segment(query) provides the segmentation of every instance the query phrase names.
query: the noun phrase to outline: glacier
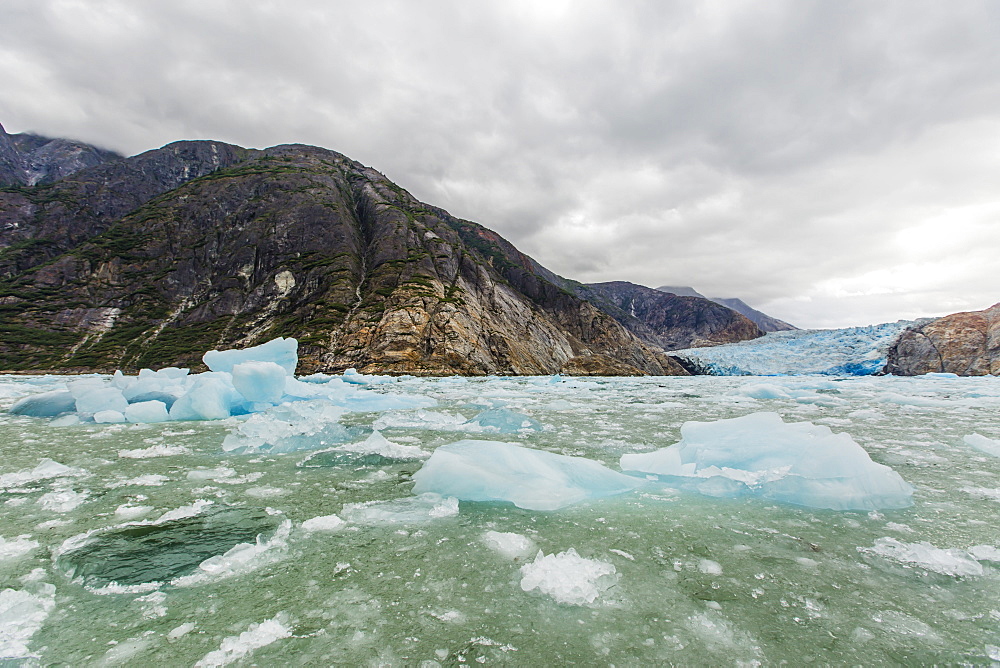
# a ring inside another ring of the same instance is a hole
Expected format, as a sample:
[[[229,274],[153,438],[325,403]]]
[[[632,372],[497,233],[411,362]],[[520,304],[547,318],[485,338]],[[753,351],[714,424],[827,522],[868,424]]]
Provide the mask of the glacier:
[[[915,322],[902,320],[892,323],[838,329],[796,330],[768,333],[762,338],[704,348],[694,348],[672,351],[671,355],[684,359],[688,364],[708,375],[797,375],[816,374],[836,376],[867,376],[878,372],[885,366],[887,350],[903,330]]]

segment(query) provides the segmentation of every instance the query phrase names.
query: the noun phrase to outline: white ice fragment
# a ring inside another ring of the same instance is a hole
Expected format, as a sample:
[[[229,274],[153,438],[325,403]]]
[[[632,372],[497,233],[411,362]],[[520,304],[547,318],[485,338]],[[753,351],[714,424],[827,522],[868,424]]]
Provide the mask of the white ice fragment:
[[[969,552],[972,557],[979,561],[990,561],[1000,563],[1000,548],[989,545],[979,545],[969,548]]]
[[[249,401],[275,404],[279,402],[284,393],[287,375],[285,369],[275,362],[263,361],[246,361],[235,365],[232,370],[232,384]]]
[[[657,475],[668,484],[712,496],[729,497],[752,494],[779,501],[805,506],[838,510],[864,510],[907,507],[912,504],[913,488],[889,467],[873,462],[867,452],[846,433],[834,434],[828,427],[807,422],[785,423],[777,413],[766,412],[708,423],[688,421],[681,426],[682,441],[651,453],[623,455],[620,466],[627,472]]]
[[[165,402],[158,400],[150,400],[130,404],[125,411],[124,417],[128,422],[135,423],[155,423],[168,421],[170,419]]]
[[[288,617],[285,613],[280,613],[273,618],[260,623],[250,624],[247,630],[238,635],[225,638],[222,642],[219,649],[207,654],[195,664],[195,668],[215,668],[228,665],[241,659],[256,650],[291,636],[292,632]]]
[[[39,543],[30,539],[30,535],[20,535],[12,539],[7,540],[0,536],[0,561],[7,560],[13,560],[25,555],[34,549],[38,547]]]
[[[520,570],[522,577],[520,585],[522,590],[528,592],[536,589],[552,598],[559,603],[575,605],[583,605],[592,603],[605,591],[616,584],[618,580],[617,570],[613,564],[598,560],[582,558],[573,547],[566,551],[545,556],[540,549],[534,561],[523,565]]]
[[[980,451],[995,457],[1000,457],[1000,440],[988,438],[977,433],[963,436],[963,441],[968,445]]]
[[[453,496],[466,501],[508,501],[521,508],[536,510],[555,510],[586,499],[617,495],[633,490],[643,483],[638,479],[615,472],[592,460],[523,447],[514,444],[490,441],[464,440],[438,447],[421,469],[414,474],[414,493],[433,492]]]
[[[247,453],[264,452],[273,454],[315,449],[344,442],[351,437],[351,432],[339,423],[340,418],[346,413],[346,409],[324,400],[312,400],[283,404],[253,415],[233,429],[225,438],[222,445],[223,451]]]
[[[872,548],[858,548],[859,552],[877,555],[908,567],[918,567],[925,570],[951,576],[982,576],[985,570],[973,556],[963,550],[938,548],[927,542],[907,543],[888,537],[884,537],[876,540]]]
[[[118,506],[115,510],[115,517],[124,520],[132,520],[144,516],[153,510],[153,506],[139,505],[135,505],[129,503]]]
[[[158,444],[142,449],[127,449],[118,451],[118,456],[122,458],[135,459],[143,459],[182,455],[191,453],[189,449],[183,446],[174,446],[163,444]]]
[[[29,588],[34,591],[7,589],[0,591],[0,661],[5,663],[10,660],[11,665],[21,665],[20,659],[38,658],[37,654],[32,653],[28,647],[28,643],[33,635],[39,630],[55,606],[55,586],[45,583],[38,583]],[[26,661],[24,665],[34,665]]]
[[[423,493],[416,496],[393,500],[345,504],[340,514],[347,521],[363,525],[404,524],[423,523],[435,519],[459,515],[459,499],[434,493]]]
[[[417,446],[400,445],[385,438],[378,430],[372,432],[364,442],[344,444],[336,449],[364,455],[371,454],[376,454],[389,459],[404,460],[425,459],[431,455]]]
[[[171,584],[185,586],[201,583],[205,581],[223,578],[252,571],[280,557],[288,546],[287,541],[291,531],[291,520],[284,519],[269,539],[263,539],[259,534],[254,543],[240,543],[229,549],[224,554],[210,557],[199,564],[199,571],[193,574],[176,578]]]
[[[509,532],[486,531],[483,536],[483,542],[491,549],[507,559],[514,560],[522,560],[536,553],[538,548],[534,541],[525,535]]]
[[[203,356],[204,363],[213,371],[233,372],[234,366],[246,362],[270,362],[281,366],[287,375],[293,375],[298,362],[297,351],[298,344],[296,339],[279,337],[260,345],[244,349],[234,349],[222,351],[214,350],[206,352]]]
[[[308,532],[325,531],[339,531],[348,524],[336,514],[331,515],[320,516],[305,520],[302,524],[302,529]]]
[[[37,502],[44,510],[52,512],[63,513],[70,512],[85,502],[89,496],[88,491],[77,492],[73,490],[56,490],[42,495]]]
[[[126,418],[123,413],[116,410],[102,410],[95,413],[93,417],[96,423],[103,423],[114,424],[126,422]]]
[[[721,575],[723,571],[721,565],[715,561],[703,558],[699,560],[698,569],[701,573],[712,575]]]
[[[179,638],[189,633],[195,629],[196,625],[192,622],[187,622],[176,627],[169,632],[168,632],[166,637],[171,640]]]
[[[199,468],[189,471],[187,475],[187,479],[193,481],[202,481],[209,480],[217,482],[221,480],[231,479],[237,474],[234,469],[227,467],[218,467],[214,468]]]
[[[23,486],[37,481],[65,477],[78,477],[88,475],[85,470],[67,466],[45,457],[32,469],[26,469],[13,473],[0,475],[0,488],[14,488]]]

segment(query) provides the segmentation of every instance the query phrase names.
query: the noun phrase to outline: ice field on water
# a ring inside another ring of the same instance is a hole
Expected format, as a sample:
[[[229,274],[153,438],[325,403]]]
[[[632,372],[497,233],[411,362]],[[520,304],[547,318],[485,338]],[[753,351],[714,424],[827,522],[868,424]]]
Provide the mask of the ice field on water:
[[[614,378],[382,378],[357,375],[294,377],[294,347],[278,345],[263,352],[206,357],[212,373],[148,372],[139,377],[0,377],[0,663],[15,665],[583,665],[930,664],[1000,664],[1000,378],[826,376]]]

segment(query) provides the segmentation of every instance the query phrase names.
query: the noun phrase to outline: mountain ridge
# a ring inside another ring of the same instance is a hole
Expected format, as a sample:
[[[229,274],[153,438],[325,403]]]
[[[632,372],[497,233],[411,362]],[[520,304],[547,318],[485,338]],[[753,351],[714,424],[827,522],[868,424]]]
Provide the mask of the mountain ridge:
[[[576,284],[550,272],[494,231],[418,200],[377,171],[329,149],[293,144],[258,150],[205,140],[176,142],[131,157],[86,167],[51,183],[6,185],[0,192],[0,369],[103,371],[169,364],[198,366],[201,350],[251,345],[277,335],[299,338],[303,371],[337,371],[352,367],[371,372],[443,374],[686,374],[663,350],[629,331],[611,315],[565,286]]]

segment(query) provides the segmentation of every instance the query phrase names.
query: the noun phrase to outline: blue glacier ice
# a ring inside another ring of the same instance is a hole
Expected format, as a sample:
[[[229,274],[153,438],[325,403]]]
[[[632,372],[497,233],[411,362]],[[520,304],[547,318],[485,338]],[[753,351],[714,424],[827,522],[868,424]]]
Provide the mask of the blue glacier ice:
[[[777,413],[765,412],[712,422],[685,422],[681,428],[682,441],[651,453],[623,455],[620,461],[622,471],[656,479],[671,486],[717,497],[759,496],[767,499],[804,506],[837,510],[866,510],[902,508],[912,505],[913,488],[889,467],[872,461],[867,452],[846,433],[834,434],[828,427],[807,422],[785,423]]]
[[[710,375],[801,375],[810,374],[863,376],[878,373],[885,365],[888,348],[904,329],[914,323],[910,321],[899,321],[894,323],[839,329],[817,330],[798,330],[769,333],[759,339],[705,348],[696,348],[674,351],[670,354],[690,361]]]
[[[260,345],[243,349],[234,349],[222,351],[214,350],[206,352],[203,356],[204,363],[213,371],[232,372],[234,367],[238,364],[246,362],[272,362],[282,367],[288,376],[294,374],[298,362],[297,351],[298,344],[296,339],[279,337]]]
[[[468,424],[486,428],[501,433],[508,434],[532,431],[542,431],[542,425],[527,415],[504,408],[492,408],[481,412],[468,422]]]
[[[501,442],[474,440],[462,440],[437,448],[421,469],[414,474],[414,493],[434,493],[455,497],[463,501],[505,501],[524,509],[548,511],[557,509],[588,499],[618,495],[635,489],[642,484],[642,480],[613,471],[593,460],[557,454]]]
[[[10,407],[9,413],[34,417],[54,417],[64,413],[76,411],[76,400],[71,392],[64,390],[54,390],[24,397],[17,401]]]

